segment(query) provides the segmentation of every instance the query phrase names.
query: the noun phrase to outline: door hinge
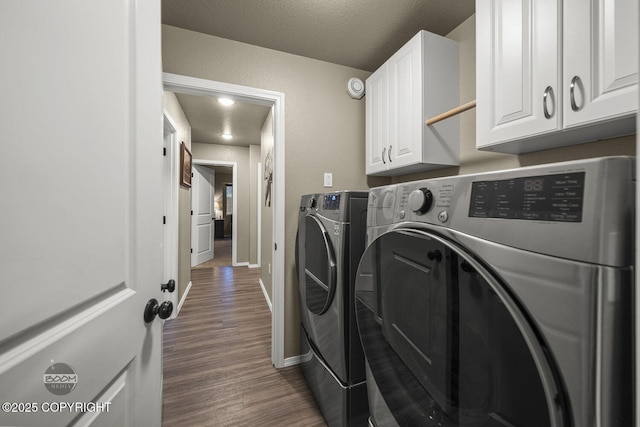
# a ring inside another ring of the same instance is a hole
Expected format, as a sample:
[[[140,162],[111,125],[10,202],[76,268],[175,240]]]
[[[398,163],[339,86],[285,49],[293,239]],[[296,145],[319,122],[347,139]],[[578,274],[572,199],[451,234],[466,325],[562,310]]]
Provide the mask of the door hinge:
[[[193,210],[189,211],[192,212],[189,214],[193,215]]]
[[[191,253],[193,253],[193,249],[191,247],[190,252]]]
[[[166,156],[167,154],[167,148],[165,147],[163,147],[163,156]]]
[[[166,216],[163,216],[163,225],[166,225]]]
[[[277,250],[277,243],[274,243],[274,250]]]

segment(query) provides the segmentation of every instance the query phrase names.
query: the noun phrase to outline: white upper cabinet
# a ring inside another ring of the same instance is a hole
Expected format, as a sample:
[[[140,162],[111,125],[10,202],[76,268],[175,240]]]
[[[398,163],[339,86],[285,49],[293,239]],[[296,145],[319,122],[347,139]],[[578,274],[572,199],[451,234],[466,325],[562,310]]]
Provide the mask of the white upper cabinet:
[[[561,96],[559,70],[559,7],[556,0],[525,0],[521,1],[505,0],[481,0],[476,3],[477,53],[476,57],[477,71],[476,93],[477,97],[476,125],[477,131],[477,143],[479,147],[520,138],[524,135],[532,135],[558,130],[561,122],[557,106]]]
[[[477,148],[512,153],[523,153],[591,141],[635,132],[635,114],[637,109],[638,59],[638,1],[624,0],[477,0],[476,5],[476,36]]]
[[[366,80],[366,136],[367,146],[366,150],[367,166],[366,170],[367,174],[371,174],[381,172],[387,170],[387,161],[386,154],[389,136],[389,122],[388,118],[389,104],[389,78],[387,70],[387,64],[385,64]]]
[[[638,104],[637,86],[638,82],[638,0],[564,0],[564,22],[563,35],[565,43],[563,70],[563,82],[569,87],[565,91],[568,98],[564,104],[565,127],[575,126],[597,120],[614,118],[627,115],[637,110]]]
[[[457,106],[459,102],[459,63],[457,42],[422,30],[415,36],[366,80],[366,174],[371,175],[395,175],[459,165],[459,132],[458,119],[454,117],[427,127],[425,120]]]

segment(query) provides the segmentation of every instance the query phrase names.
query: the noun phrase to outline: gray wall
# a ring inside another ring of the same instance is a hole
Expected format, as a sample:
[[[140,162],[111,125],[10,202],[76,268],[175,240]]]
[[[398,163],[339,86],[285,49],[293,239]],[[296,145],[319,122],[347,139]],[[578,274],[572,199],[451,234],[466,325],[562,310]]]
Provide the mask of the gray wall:
[[[299,322],[297,282],[294,276],[294,243],[297,226],[297,215],[299,199],[302,194],[323,191],[323,172],[333,172],[334,190],[367,189],[367,181],[364,169],[364,100],[353,100],[346,94],[346,84],[350,77],[367,78],[368,72],[237,42],[164,25],[163,30],[163,68],[166,72],[281,92],[285,94],[285,213],[285,279],[285,357],[299,355]]]
[[[262,163],[260,179],[261,183],[261,199],[258,208],[261,209],[262,234],[261,241],[261,280],[271,302],[273,294],[272,290],[272,278],[270,273],[272,262],[272,247],[273,235],[272,231],[273,217],[273,211],[271,206],[266,202],[267,188],[268,182],[266,169],[267,167],[267,155],[274,145],[273,128],[273,115],[271,111],[266,119],[261,132],[261,163]]]
[[[248,261],[251,266],[255,266],[259,265],[258,254],[258,210],[260,206],[258,203],[258,165],[261,160],[261,147],[257,145],[251,145],[249,148],[249,190],[250,213],[249,224],[249,256]]]

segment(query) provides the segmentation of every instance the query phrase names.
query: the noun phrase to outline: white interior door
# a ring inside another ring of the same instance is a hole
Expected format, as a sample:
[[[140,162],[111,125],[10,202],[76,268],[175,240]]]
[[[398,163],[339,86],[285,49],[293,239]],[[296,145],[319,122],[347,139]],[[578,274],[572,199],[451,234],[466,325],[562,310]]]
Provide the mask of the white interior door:
[[[193,213],[192,218],[192,267],[213,259],[214,255],[214,212],[213,208],[214,198],[214,171],[206,167],[194,165],[192,183],[192,209]]]
[[[3,0],[0,4],[0,49],[4,66],[0,68],[0,91],[3,97],[0,118],[4,141],[0,146],[0,188],[2,211],[0,225],[0,269],[3,280],[0,316],[0,402],[7,402],[0,410],[0,425],[58,426],[77,425],[161,426],[161,384],[162,328],[159,319],[146,324],[142,314],[150,298],[161,298],[162,264],[162,105],[160,1],[64,0]]]

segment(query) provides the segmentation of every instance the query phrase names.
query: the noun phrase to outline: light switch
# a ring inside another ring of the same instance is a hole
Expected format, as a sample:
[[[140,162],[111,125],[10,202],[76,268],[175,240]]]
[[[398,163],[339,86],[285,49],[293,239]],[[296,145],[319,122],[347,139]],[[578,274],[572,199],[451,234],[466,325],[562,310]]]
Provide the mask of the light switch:
[[[324,187],[332,187],[332,173],[324,173]]]

